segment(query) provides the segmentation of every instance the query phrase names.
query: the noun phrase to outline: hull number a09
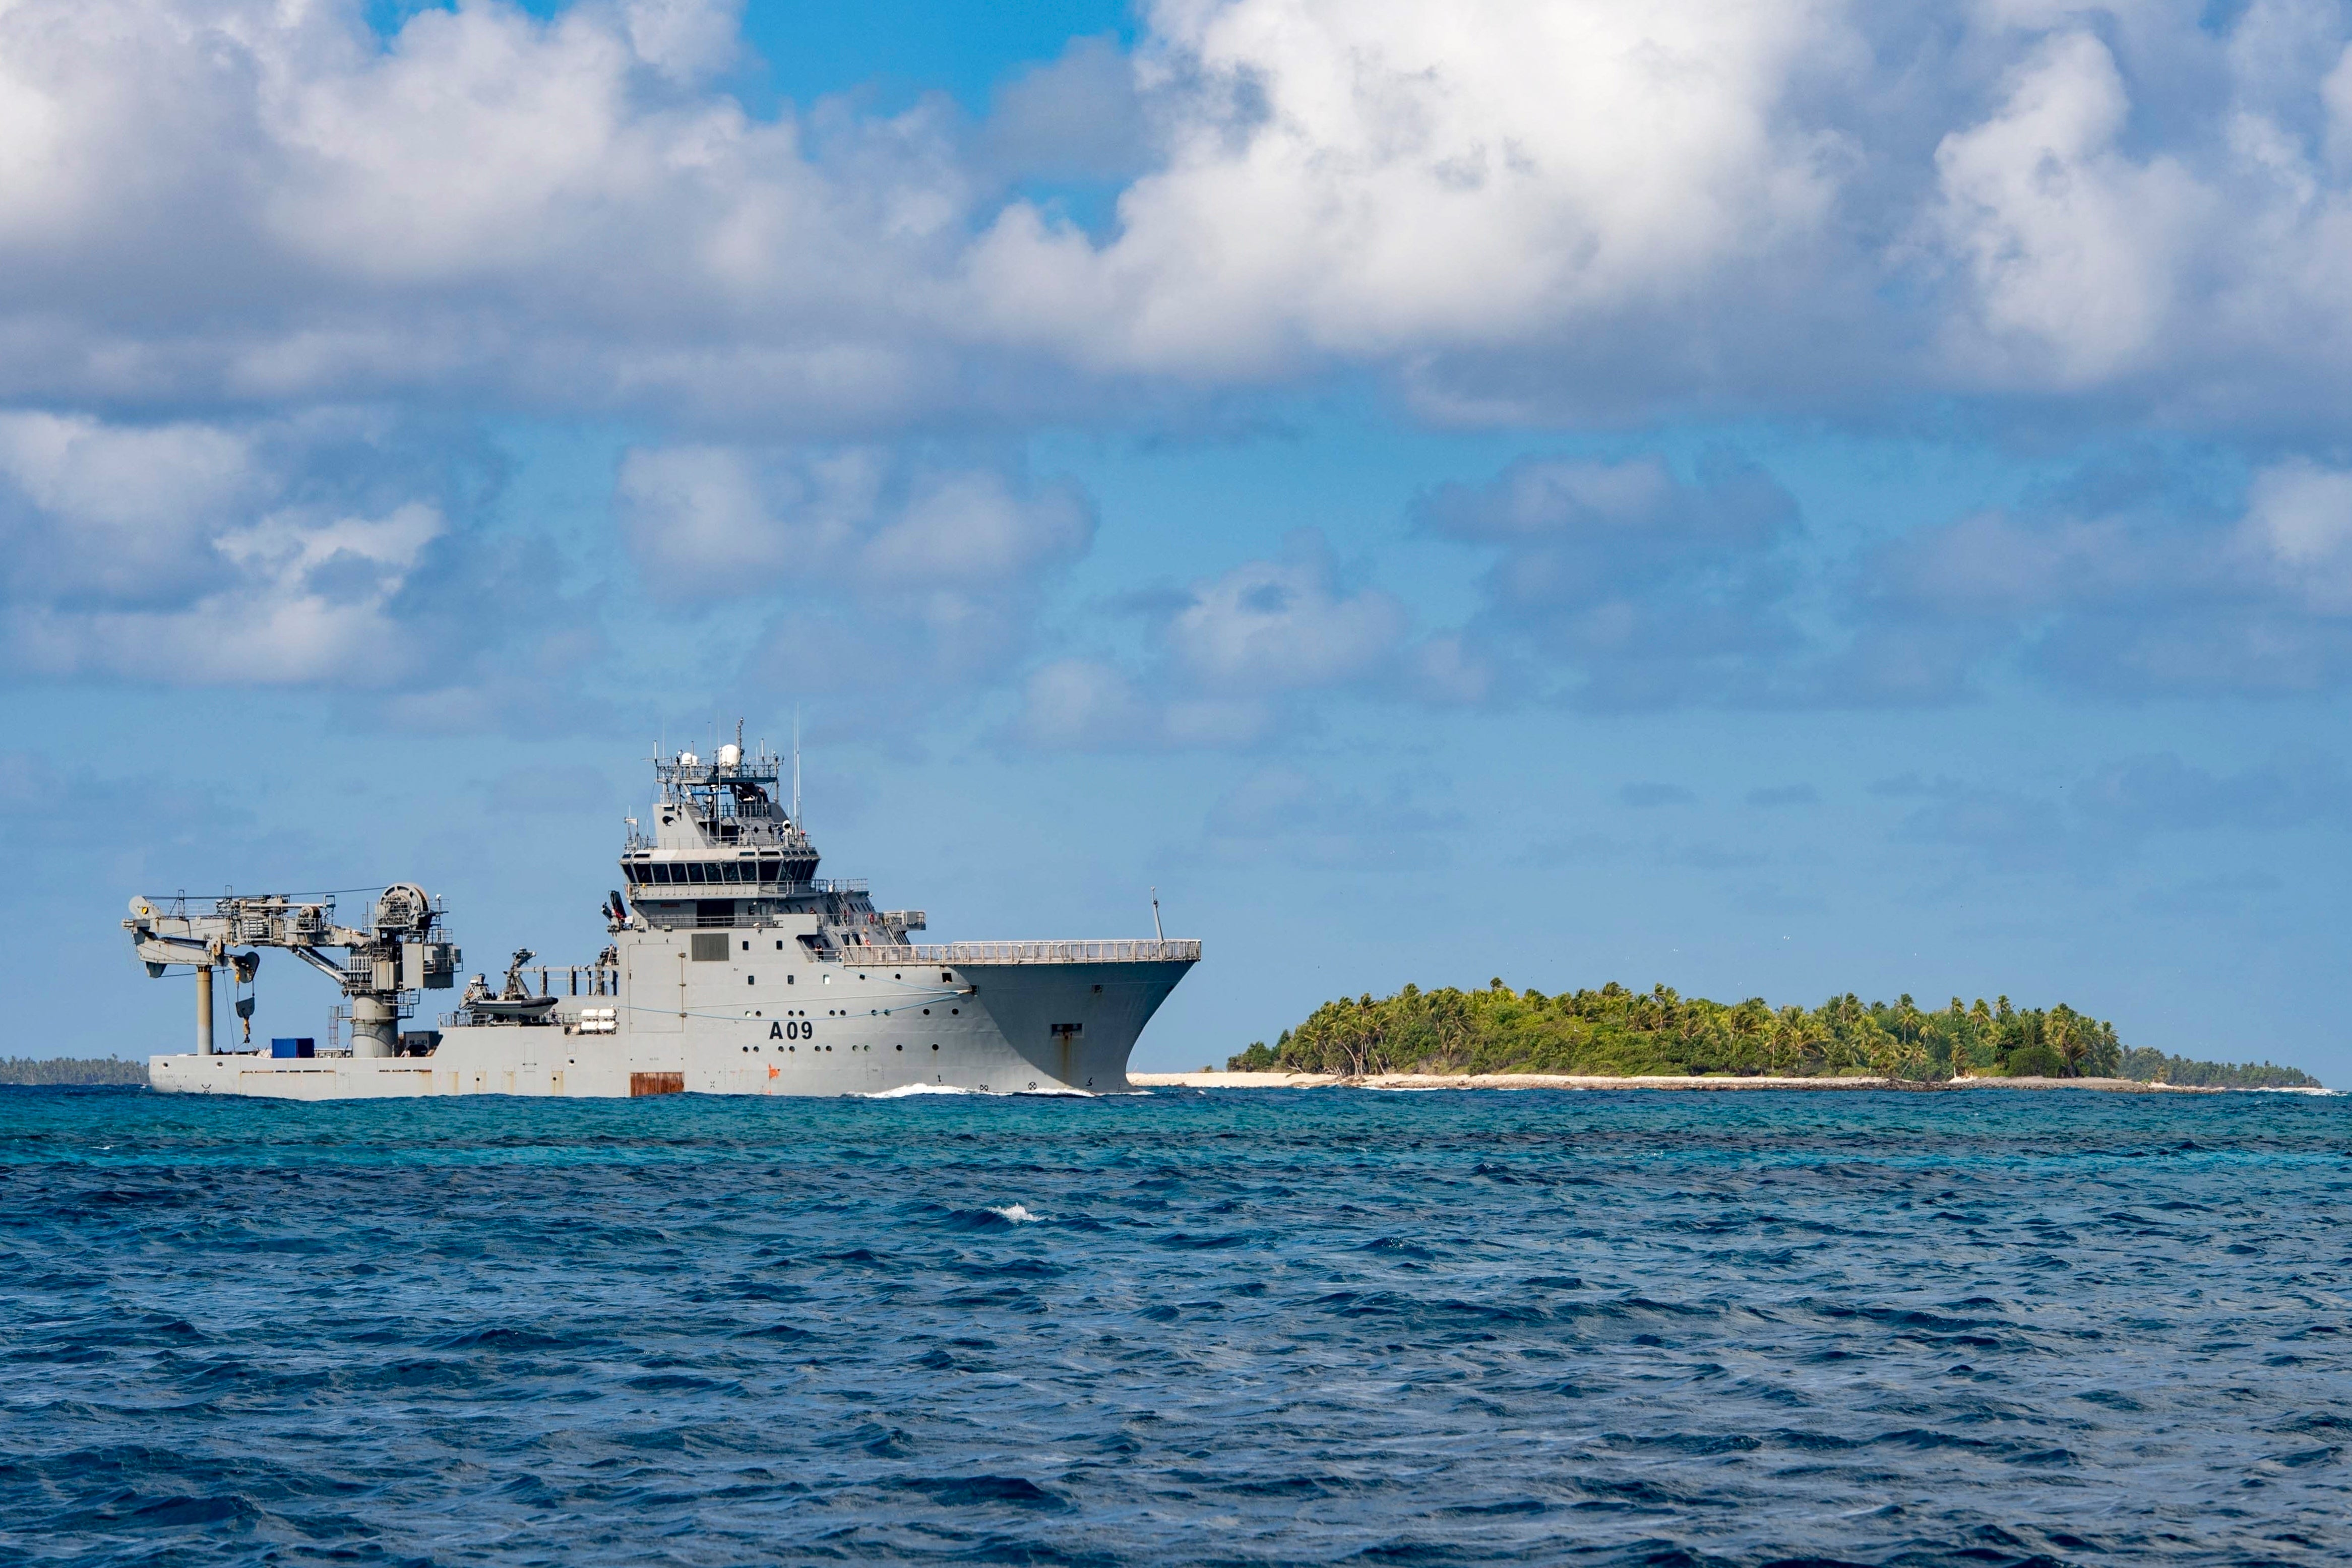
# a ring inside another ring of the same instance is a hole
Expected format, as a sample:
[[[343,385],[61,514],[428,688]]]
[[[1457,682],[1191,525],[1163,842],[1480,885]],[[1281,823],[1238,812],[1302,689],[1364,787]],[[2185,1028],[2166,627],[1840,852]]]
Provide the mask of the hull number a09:
[[[814,1027],[812,1023],[793,1020],[787,1022],[772,1022],[770,1040],[813,1040]]]

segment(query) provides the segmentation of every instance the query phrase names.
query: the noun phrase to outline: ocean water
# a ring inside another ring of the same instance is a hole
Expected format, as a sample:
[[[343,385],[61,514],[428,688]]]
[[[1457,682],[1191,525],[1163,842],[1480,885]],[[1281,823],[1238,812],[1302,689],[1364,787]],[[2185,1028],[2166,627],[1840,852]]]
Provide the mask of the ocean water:
[[[0,1562],[48,1564],[1454,1563],[2343,1563],[2352,1552],[2352,1101],[2281,1095],[1181,1092],[1112,1099],[467,1101],[299,1106],[108,1091],[0,1090]]]

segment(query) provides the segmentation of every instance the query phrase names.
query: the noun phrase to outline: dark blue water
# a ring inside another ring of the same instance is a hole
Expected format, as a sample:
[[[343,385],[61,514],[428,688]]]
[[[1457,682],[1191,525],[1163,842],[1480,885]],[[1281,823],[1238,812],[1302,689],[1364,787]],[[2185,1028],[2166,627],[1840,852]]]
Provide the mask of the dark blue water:
[[[0,1561],[53,1563],[2343,1563],[2352,1544],[2352,1101],[2258,1095],[1178,1092],[1120,1100],[437,1102],[305,1107],[101,1092],[0,1090]]]

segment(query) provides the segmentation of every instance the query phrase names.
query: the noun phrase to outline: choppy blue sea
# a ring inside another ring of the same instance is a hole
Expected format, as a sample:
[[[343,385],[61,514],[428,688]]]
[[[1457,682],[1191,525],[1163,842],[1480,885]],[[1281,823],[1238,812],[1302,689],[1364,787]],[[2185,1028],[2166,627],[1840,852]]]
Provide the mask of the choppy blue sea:
[[[472,1101],[298,1106],[110,1091],[0,1090],[0,1561],[31,1563],[738,1564],[837,1562],[1034,1563],[2343,1563],[2352,1551],[2352,1100],[2273,1095],[1181,1092],[1118,1099]]]

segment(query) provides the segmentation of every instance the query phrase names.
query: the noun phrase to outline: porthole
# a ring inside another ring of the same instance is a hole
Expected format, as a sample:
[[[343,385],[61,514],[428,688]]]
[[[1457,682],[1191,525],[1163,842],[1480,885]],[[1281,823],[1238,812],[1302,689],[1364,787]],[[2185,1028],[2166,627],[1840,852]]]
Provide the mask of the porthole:
[[[930,1009],[927,1008],[922,1009],[923,1016],[930,1016]]]
[[[904,1048],[902,1043],[894,1046],[894,1051],[902,1052]]]
[[[936,1052],[940,1050],[940,1046],[936,1042],[932,1044],[930,1049]]]

